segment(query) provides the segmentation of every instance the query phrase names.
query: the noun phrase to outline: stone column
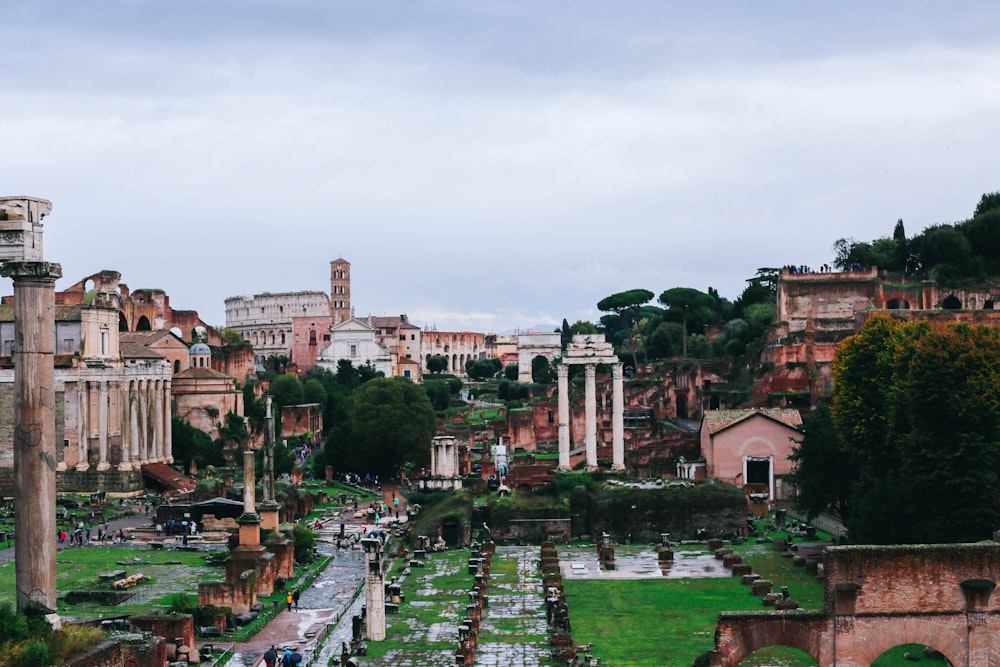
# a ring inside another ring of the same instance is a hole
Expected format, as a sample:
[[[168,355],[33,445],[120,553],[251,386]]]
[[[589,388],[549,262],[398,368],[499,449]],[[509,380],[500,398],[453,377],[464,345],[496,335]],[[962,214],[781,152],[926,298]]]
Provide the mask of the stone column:
[[[124,471],[129,471],[133,469],[130,450],[131,444],[128,437],[129,433],[127,421],[127,404],[125,400],[125,389],[121,383],[115,383],[115,394],[119,411],[118,428],[120,437],[121,460],[117,469]]]
[[[77,384],[78,402],[78,461],[76,466],[76,470],[81,471],[85,471],[89,469],[88,439],[89,435],[88,413],[89,401],[89,393],[88,382],[80,377]]]
[[[570,471],[570,417],[568,387],[568,379],[569,367],[565,364],[559,364],[556,368],[557,372],[558,416],[558,448],[559,456],[558,471]]]
[[[162,382],[158,381],[153,381],[152,398],[154,405],[154,435],[153,440],[156,454],[156,458],[160,461],[166,461],[164,426],[163,422],[164,414],[162,396]]]
[[[97,471],[104,471],[110,469],[110,464],[108,460],[108,429],[109,425],[108,394],[108,386],[106,380],[100,380],[98,390],[98,415],[99,461],[97,467]]]
[[[243,498],[244,509],[243,513],[238,519],[240,539],[239,547],[243,549],[253,549],[260,546],[260,528],[261,520],[256,511],[255,498],[255,467],[253,450],[248,447],[243,452],[244,463]]]
[[[265,436],[263,448],[263,477],[262,494],[264,499],[260,505],[259,512],[262,528],[278,531],[280,523],[280,511],[281,505],[276,502],[274,483],[273,445],[275,440],[274,423],[272,408],[272,397],[268,395],[266,399],[265,428]]]
[[[132,449],[133,459],[138,459],[140,463],[145,461],[145,456],[140,447],[139,420],[138,404],[135,387],[135,381],[129,383],[129,395],[128,399],[129,407],[129,418],[128,429],[130,444]]]
[[[585,364],[585,439],[586,461],[588,469],[593,469],[597,467],[596,445],[596,434],[597,430],[596,421],[596,364]]]
[[[172,455],[172,436],[171,409],[170,405],[171,397],[171,381],[165,380],[161,383],[162,391],[163,436],[165,462],[169,463],[173,463],[174,459]]]
[[[368,537],[361,541],[366,556],[365,601],[366,605],[365,620],[365,632],[367,640],[376,641],[384,640],[386,636],[385,625],[385,590],[382,551],[382,543],[380,539],[373,537]]]
[[[612,408],[612,439],[613,455],[612,470],[624,470],[624,434],[623,419],[624,403],[623,380],[623,364],[615,362],[612,366],[613,403]]]
[[[15,398],[13,450],[14,497],[17,508],[15,515],[15,558],[16,606],[19,611],[31,608],[50,613],[56,611],[56,488],[55,395],[54,388],[55,320],[54,283],[62,274],[60,264],[38,261],[12,261],[3,264],[0,273],[14,280],[14,392]]]

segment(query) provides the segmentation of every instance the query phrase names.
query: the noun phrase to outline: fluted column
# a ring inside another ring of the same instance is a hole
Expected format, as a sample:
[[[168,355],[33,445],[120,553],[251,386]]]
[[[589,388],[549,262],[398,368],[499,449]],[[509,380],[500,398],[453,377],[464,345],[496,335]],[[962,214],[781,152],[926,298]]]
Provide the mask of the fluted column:
[[[145,456],[140,447],[139,424],[139,417],[136,387],[135,381],[129,382],[128,397],[128,435],[133,459],[138,460],[140,464],[145,461]]]
[[[55,382],[54,378],[55,326],[54,285],[62,274],[60,265],[41,261],[12,261],[2,264],[0,274],[13,278],[14,290],[14,408],[13,458],[14,495],[17,506],[14,519],[15,533],[15,560],[16,606],[19,611],[31,608],[46,613],[54,613],[57,607],[56,570],[56,503]]]
[[[121,460],[118,465],[118,469],[124,471],[128,471],[133,469],[128,434],[126,408],[123,385],[119,382],[115,382],[113,389],[113,396],[116,398],[118,407],[118,430],[120,442]]]
[[[596,437],[597,433],[596,420],[596,364],[585,364],[585,440],[586,462],[588,469],[597,468],[597,457],[596,453],[597,447]]]
[[[612,470],[624,470],[624,434],[623,419],[624,403],[623,380],[623,366],[620,362],[612,365],[612,384],[613,388],[612,405],[612,443],[613,455]]]
[[[570,417],[568,387],[568,379],[569,367],[565,364],[559,364],[556,368],[557,372],[558,416],[558,447],[559,457],[558,470],[570,471]]]
[[[148,427],[148,411],[146,391],[146,380],[141,380],[137,382],[136,403],[138,415],[138,435],[141,458],[146,461],[151,460],[151,452],[149,448]]]

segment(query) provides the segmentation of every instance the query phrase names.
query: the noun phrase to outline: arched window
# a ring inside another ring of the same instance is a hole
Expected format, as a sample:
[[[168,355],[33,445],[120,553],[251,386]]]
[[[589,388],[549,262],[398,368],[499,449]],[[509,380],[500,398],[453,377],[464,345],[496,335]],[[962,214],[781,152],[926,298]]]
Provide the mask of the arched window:
[[[137,322],[135,331],[151,331],[152,329],[150,322],[146,316],[141,316]]]
[[[128,324],[127,320],[122,312],[120,310],[119,315],[119,332],[128,332]]]

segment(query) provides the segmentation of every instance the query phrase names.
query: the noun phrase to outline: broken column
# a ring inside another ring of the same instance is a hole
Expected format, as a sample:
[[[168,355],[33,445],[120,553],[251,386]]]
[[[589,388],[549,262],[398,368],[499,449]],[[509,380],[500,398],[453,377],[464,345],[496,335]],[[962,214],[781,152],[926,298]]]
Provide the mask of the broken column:
[[[14,348],[13,352],[15,408],[14,413],[13,458],[15,512],[15,558],[16,606],[19,611],[29,609],[50,613],[56,611],[56,467],[54,365],[55,343],[54,297],[56,280],[61,277],[61,265],[42,260],[42,220],[51,210],[51,203],[43,199],[27,197],[0,197],[0,274],[14,280]]]
[[[365,632],[367,640],[376,641],[384,640],[386,636],[385,623],[385,602],[383,544],[380,538],[374,537],[367,537],[361,540],[365,554],[367,567],[365,582]]]

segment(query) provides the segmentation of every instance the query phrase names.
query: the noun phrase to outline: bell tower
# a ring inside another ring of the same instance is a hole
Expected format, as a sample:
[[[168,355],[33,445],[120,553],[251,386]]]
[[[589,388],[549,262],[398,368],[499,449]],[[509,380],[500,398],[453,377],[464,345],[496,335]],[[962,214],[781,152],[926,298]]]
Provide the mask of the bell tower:
[[[331,262],[330,312],[333,326],[345,321],[351,317],[350,274],[350,263],[341,257]]]

